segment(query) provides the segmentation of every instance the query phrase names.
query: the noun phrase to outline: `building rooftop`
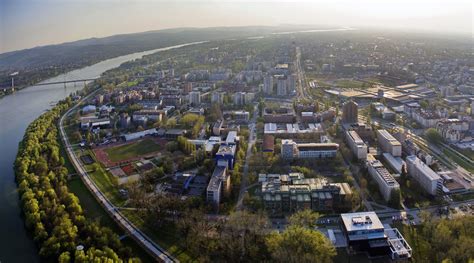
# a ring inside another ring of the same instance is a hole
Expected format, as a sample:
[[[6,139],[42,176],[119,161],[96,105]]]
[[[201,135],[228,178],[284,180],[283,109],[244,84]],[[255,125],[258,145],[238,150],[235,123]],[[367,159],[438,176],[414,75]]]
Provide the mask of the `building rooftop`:
[[[363,141],[357,133],[358,132],[354,131],[350,130],[352,131],[348,131],[349,135],[357,145],[364,145],[364,142]]]
[[[235,144],[237,140],[237,132],[235,131],[229,131],[229,132],[226,139],[226,144],[230,145],[231,144]]]
[[[217,151],[216,155],[224,155],[229,154],[234,155],[235,153],[236,148],[235,145],[221,145],[219,148],[218,153]]]
[[[369,165],[373,167],[381,178],[384,180],[387,185],[392,186],[399,186],[399,184],[398,183],[390,173],[383,165],[380,161],[376,160],[370,160],[372,161],[368,161]]]
[[[341,214],[341,218],[343,223],[345,227],[348,232],[363,230],[373,230],[384,229],[383,225],[378,217],[375,212],[360,212],[358,213],[347,213]]]
[[[297,144],[298,150],[303,151],[316,151],[333,150],[337,150],[339,147],[339,145],[335,143],[304,143],[300,144]]]
[[[384,138],[389,141],[390,144],[395,145],[401,145],[401,143],[392,136],[388,131],[384,130],[377,130],[378,133]]]

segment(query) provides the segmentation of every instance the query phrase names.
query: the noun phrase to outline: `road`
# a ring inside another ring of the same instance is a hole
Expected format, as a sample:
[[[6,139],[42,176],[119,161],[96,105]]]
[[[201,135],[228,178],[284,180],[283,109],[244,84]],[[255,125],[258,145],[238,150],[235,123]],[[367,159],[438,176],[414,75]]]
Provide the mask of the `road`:
[[[432,213],[436,212],[441,208],[447,207],[445,205],[436,205],[423,208],[414,208],[398,210],[377,210],[373,211],[381,218],[382,223],[393,223],[392,217],[399,217],[410,216],[414,219],[410,220],[417,224],[422,223],[419,213],[425,211]],[[284,218],[279,219],[272,219],[272,226],[274,230],[284,230],[287,224],[287,220]],[[321,217],[318,221],[329,220],[330,223],[338,222],[340,217],[339,215],[330,215]],[[451,207],[457,207],[463,205],[474,205],[474,200],[468,200],[466,201],[454,202],[448,206]],[[385,219],[382,218],[389,218]]]
[[[253,152],[252,153],[252,148],[256,141],[256,123],[258,115],[258,104],[257,102],[254,106],[254,113],[252,118],[248,126],[249,126],[249,135],[248,144],[245,162],[241,179],[241,184],[238,198],[236,206],[237,211],[238,210],[242,210],[243,208],[243,200],[246,190],[247,192],[248,177],[249,161],[252,156]]]
[[[97,186],[93,180],[92,180],[73,149],[66,134],[63,123],[65,118],[74,110],[78,108],[81,102],[85,101],[95,95],[100,90],[96,90],[85,97],[72,107],[60,118],[59,125],[61,137],[68,156],[75,168],[81,179],[96,199],[106,211],[115,221],[120,226],[143,248],[148,252],[157,260],[165,262],[179,262],[172,255],[163,249],[146,235],[124,216],[120,212],[108,199],[104,194]]]
[[[311,97],[307,94],[306,89],[306,82],[303,69],[301,63],[301,51],[300,47],[296,47],[296,64],[295,62],[296,68],[296,72],[298,84],[297,87],[297,94],[298,98],[305,99],[311,99]]]

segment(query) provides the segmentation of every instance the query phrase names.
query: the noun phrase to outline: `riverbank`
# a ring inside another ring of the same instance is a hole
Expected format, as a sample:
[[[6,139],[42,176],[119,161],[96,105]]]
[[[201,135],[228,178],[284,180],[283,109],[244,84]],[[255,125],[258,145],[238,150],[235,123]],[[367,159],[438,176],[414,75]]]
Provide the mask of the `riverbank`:
[[[71,94],[83,89],[83,85],[67,84],[65,88],[63,84],[55,84],[43,86],[28,87],[0,99],[0,121],[2,125],[0,132],[0,148],[2,152],[0,159],[0,183],[2,191],[0,191],[0,233],[9,233],[9,239],[0,239],[0,262],[39,262],[37,247],[26,230],[24,223],[24,219],[21,215],[20,202],[13,167],[18,149],[18,144],[22,139],[28,125],[46,111],[50,110],[58,101],[62,100]],[[117,67],[121,64],[159,51],[183,46],[179,45],[160,49],[126,55],[100,62],[91,66],[76,70],[70,73],[61,75],[44,81],[50,82],[59,81],[74,77],[83,79],[99,77],[103,72]]]

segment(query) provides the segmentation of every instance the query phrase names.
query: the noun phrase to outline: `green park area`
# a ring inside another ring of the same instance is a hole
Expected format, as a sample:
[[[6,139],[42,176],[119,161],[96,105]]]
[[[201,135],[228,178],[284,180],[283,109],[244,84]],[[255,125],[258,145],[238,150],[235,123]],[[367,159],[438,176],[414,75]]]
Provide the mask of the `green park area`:
[[[106,152],[110,160],[114,162],[124,160],[158,151],[161,149],[161,146],[152,140],[153,139],[148,138],[135,143],[127,144],[109,148],[105,149],[105,153]]]

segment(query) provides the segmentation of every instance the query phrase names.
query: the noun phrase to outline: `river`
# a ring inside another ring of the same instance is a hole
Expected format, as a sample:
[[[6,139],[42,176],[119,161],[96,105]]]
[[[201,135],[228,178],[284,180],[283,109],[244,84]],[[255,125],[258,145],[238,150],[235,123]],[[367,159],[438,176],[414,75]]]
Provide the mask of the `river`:
[[[37,249],[31,237],[25,228],[19,205],[19,198],[14,177],[13,165],[18,149],[18,144],[21,140],[28,125],[41,114],[52,107],[57,102],[65,98],[71,93],[83,88],[83,83],[74,84],[69,82],[66,87],[62,84],[58,84],[39,86],[31,86],[0,99],[0,224],[0,262],[39,262]],[[43,83],[79,79],[89,79],[98,77],[107,70],[118,67],[122,63],[136,59],[149,54],[193,44],[201,43],[195,42],[126,55],[106,60],[84,68],[72,71],[44,81]]]

